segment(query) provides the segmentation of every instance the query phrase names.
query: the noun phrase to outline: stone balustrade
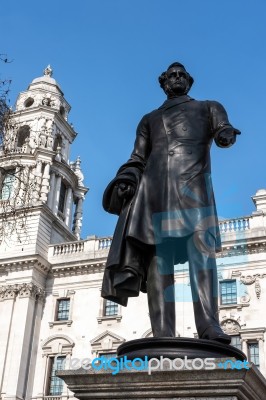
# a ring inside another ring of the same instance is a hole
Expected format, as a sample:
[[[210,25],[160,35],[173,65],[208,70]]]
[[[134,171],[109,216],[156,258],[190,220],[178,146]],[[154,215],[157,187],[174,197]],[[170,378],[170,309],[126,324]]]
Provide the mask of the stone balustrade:
[[[59,244],[50,245],[49,247],[48,258],[50,262],[55,262],[61,258],[65,260],[67,259],[65,257],[73,259],[75,257],[81,259],[90,257],[91,258],[97,258],[106,257],[112,242],[112,237],[103,237],[99,238],[94,236],[86,240],[71,242],[67,242]]]
[[[77,259],[81,260],[94,259],[102,259],[107,257],[112,241],[112,236],[100,237],[92,236],[84,240],[51,245],[49,246],[48,261],[52,264],[62,263],[66,261],[66,255],[69,260]],[[243,217],[219,220],[219,224],[220,232],[222,236],[222,243],[228,245],[228,243],[235,242],[236,239],[246,242],[251,241],[253,243],[255,237],[266,236],[266,215],[263,213],[256,213],[256,212],[251,215]]]
[[[53,256],[59,256],[71,254],[76,254],[84,251],[84,241],[78,241],[74,242],[69,242],[56,245],[53,246]]]
[[[110,248],[112,241],[112,237],[105,237],[103,238],[99,238],[99,244],[98,248],[101,249],[106,249]]]
[[[219,221],[219,226],[221,234],[225,234],[229,232],[235,232],[249,230],[250,228],[250,217],[248,216],[249,217],[244,217],[229,219]]]

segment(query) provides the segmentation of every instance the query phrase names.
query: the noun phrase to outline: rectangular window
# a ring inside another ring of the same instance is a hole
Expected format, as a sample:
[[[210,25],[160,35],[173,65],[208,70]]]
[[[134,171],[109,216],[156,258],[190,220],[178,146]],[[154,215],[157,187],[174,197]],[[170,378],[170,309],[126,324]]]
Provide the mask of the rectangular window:
[[[105,303],[104,315],[106,316],[110,316],[117,315],[118,313],[118,304],[115,303],[109,300],[106,300]]]
[[[224,281],[220,282],[220,287],[221,303],[222,305],[229,304],[236,304],[237,302],[237,291],[236,280],[226,280],[228,281]]]
[[[60,378],[56,376],[56,371],[63,370],[64,368],[64,362],[66,357],[65,356],[61,356],[59,357],[51,357],[50,360],[49,374],[48,381],[48,391],[47,395],[57,395],[57,396],[62,394],[64,381]]]
[[[70,301],[69,297],[65,299],[61,299],[57,300],[56,315],[55,321],[60,321],[69,320]]]
[[[248,343],[248,357],[249,361],[253,363],[259,368],[260,365],[259,360],[259,346],[257,342],[252,342],[254,343]]]
[[[0,200],[8,200],[12,197],[14,189],[15,174],[15,170],[8,170],[10,171],[6,171],[2,182],[0,194]]]
[[[62,213],[63,215],[64,211],[65,204],[66,190],[66,186],[62,181],[61,184],[59,198],[58,211]]]
[[[231,336],[231,342],[230,344],[236,348],[240,350],[242,350],[241,339],[240,340],[240,335],[233,335],[235,336]]]

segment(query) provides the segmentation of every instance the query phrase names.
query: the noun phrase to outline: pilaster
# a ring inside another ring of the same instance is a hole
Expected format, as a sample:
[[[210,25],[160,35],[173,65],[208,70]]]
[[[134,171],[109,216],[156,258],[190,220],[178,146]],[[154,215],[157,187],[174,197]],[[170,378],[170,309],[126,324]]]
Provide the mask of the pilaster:
[[[7,304],[7,311],[11,312],[10,299],[13,299],[13,309],[9,321],[8,334],[5,341],[7,351],[6,352],[5,362],[2,382],[2,399],[25,399],[27,384],[30,374],[34,372],[30,370],[30,362],[32,359],[32,348],[34,339],[39,333],[35,331],[36,321],[36,317],[40,318],[40,314],[44,297],[44,289],[31,282],[20,284],[1,286],[1,298],[3,302]]]

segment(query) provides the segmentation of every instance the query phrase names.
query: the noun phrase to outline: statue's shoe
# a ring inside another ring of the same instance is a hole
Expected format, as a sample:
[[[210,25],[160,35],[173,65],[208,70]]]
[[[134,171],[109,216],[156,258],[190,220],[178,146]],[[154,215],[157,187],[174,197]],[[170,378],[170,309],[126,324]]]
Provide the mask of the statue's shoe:
[[[212,340],[217,341],[221,343],[229,345],[231,341],[231,337],[223,332],[221,328],[217,326],[209,326],[203,333],[200,337],[202,339]]]

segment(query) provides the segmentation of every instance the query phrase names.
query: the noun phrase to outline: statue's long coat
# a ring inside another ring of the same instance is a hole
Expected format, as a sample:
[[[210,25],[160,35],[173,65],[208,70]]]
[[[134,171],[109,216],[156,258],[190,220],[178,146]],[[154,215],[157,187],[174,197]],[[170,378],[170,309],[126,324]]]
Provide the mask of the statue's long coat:
[[[124,260],[128,260],[125,250],[131,239],[145,244],[154,245],[160,243],[166,238],[183,238],[198,230],[208,230],[216,239],[216,246],[218,250],[221,246],[217,215],[211,180],[210,148],[213,141],[224,128],[231,127],[226,112],[220,103],[212,101],[197,101],[185,95],[167,101],[158,109],[144,116],[139,124],[134,149],[128,162],[121,167],[116,177],[109,186],[104,196],[104,208],[110,212],[120,213],[119,219],[108,258],[103,284],[102,296],[126,305],[126,299],[121,299],[113,286],[114,275],[119,273],[125,266]],[[119,201],[116,190],[118,181],[126,181],[128,171],[128,182],[136,185],[136,192],[133,200],[122,207],[122,211],[112,210],[110,203],[110,197]],[[180,248],[180,256],[175,262],[183,262],[187,260],[187,256],[184,252],[184,248]]]

